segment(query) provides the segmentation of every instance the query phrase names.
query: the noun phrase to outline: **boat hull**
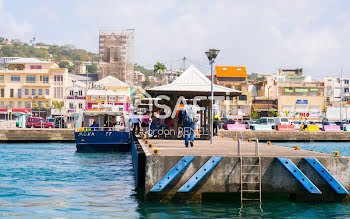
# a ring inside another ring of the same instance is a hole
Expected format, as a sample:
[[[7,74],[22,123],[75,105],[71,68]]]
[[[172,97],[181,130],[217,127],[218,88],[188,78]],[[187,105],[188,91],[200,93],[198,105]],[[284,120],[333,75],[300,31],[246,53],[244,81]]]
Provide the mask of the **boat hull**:
[[[80,132],[75,132],[75,140],[76,144],[77,152],[126,152],[130,151],[130,137],[129,132],[117,131],[84,131]]]

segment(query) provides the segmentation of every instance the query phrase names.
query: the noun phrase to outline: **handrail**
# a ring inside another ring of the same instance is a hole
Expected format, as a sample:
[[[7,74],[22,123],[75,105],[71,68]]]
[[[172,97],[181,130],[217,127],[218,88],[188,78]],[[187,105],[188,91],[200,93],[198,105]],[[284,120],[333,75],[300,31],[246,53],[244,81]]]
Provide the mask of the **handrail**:
[[[122,126],[117,126],[115,127],[85,127],[75,128],[75,132],[79,132],[92,131],[126,131],[126,128]]]

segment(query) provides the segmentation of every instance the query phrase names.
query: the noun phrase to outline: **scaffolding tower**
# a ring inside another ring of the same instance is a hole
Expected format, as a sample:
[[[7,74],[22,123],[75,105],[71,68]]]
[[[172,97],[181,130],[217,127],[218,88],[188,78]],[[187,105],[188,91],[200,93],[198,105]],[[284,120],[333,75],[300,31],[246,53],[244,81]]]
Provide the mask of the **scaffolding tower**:
[[[116,30],[110,30],[100,29],[99,32],[99,79],[103,78],[110,75],[117,78],[122,81],[132,86],[134,79],[134,29]]]

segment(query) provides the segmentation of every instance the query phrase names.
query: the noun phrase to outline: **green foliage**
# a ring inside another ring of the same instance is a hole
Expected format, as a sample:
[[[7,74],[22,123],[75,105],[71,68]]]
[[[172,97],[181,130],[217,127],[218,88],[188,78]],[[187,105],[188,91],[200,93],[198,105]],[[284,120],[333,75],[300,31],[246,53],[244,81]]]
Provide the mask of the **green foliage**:
[[[55,103],[56,107],[60,112],[62,108],[62,103],[57,101]]]
[[[96,64],[91,64],[93,65],[88,65],[87,64],[86,69],[88,73],[97,74],[98,72],[98,68]]]
[[[284,112],[287,118],[288,117],[289,117],[290,110],[289,112],[289,110],[285,110]]]
[[[154,74],[153,70],[147,69],[144,67],[140,65],[137,64],[137,62],[134,66],[134,70],[137,71],[138,71],[146,75],[147,76],[154,75]]]
[[[40,107],[39,104],[35,103],[33,103],[33,107],[37,109],[39,111],[40,111]]]
[[[277,116],[277,112],[273,109],[271,109],[268,113],[268,117],[276,117]]]
[[[14,45],[7,45],[3,46],[0,50],[0,54],[3,56],[14,57],[14,56],[19,57],[34,57],[42,59],[50,59],[55,61],[58,63],[65,59],[70,60],[74,62],[81,61],[98,61],[98,54],[89,52],[82,49],[78,49],[71,45],[65,45],[61,46],[57,45],[48,45],[44,43],[40,42],[34,45],[35,37],[30,40],[30,45],[26,43],[23,43],[19,40],[11,40]],[[35,46],[46,46],[49,48],[35,48]],[[0,37],[0,44],[7,39]]]
[[[266,79],[267,78],[263,75],[260,75],[256,73],[251,73],[253,74],[248,74],[247,76],[248,80],[252,80],[258,82],[265,81]]]
[[[160,74],[165,72],[167,70],[166,66],[162,63],[158,61],[154,66],[154,70],[153,68],[154,73],[158,73],[160,76]]]
[[[146,76],[146,78],[142,85],[144,88],[148,86],[151,86],[152,84],[148,76]]]
[[[71,65],[66,61],[62,61],[64,62],[60,62],[59,65],[60,68],[67,68],[69,72],[72,72],[74,68],[73,66],[69,66]]]
[[[253,120],[255,120],[259,119],[259,114],[257,110],[257,108],[256,108],[251,112],[251,116]]]

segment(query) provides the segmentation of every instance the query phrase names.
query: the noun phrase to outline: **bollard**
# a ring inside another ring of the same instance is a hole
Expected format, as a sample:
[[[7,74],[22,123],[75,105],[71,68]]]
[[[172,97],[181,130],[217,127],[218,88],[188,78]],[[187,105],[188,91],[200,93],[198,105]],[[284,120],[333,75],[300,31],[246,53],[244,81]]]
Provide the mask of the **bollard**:
[[[233,140],[236,141],[237,141],[237,136],[233,136]]]
[[[159,149],[158,148],[154,148],[154,152],[153,155],[158,155]]]
[[[333,151],[334,156],[336,157],[340,157],[340,155],[339,151]]]
[[[270,146],[271,146],[271,141],[267,141],[267,145]]]
[[[153,144],[151,143],[149,143],[149,148],[152,148]]]
[[[251,142],[251,138],[248,138],[248,142]]]
[[[238,139],[238,156],[241,156],[241,139]]]
[[[296,150],[300,150],[299,146],[298,145],[294,145],[293,148]]]
[[[259,141],[260,140],[256,139],[255,146],[255,156],[257,156],[258,158],[259,154]]]
[[[146,139],[144,140],[146,144],[148,144],[148,140]]]
[[[221,137],[224,138],[224,134],[222,134]]]

